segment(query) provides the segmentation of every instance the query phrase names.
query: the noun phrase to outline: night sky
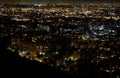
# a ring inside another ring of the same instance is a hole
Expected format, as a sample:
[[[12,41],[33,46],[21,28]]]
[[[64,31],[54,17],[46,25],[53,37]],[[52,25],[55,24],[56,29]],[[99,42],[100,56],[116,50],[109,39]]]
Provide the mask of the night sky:
[[[104,3],[102,2],[109,3],[120,3],[120,0],[0,0],[0,3],[80,3],[85,2],[89,3],[87,2],[92,3],[97,2],[100,3]]]

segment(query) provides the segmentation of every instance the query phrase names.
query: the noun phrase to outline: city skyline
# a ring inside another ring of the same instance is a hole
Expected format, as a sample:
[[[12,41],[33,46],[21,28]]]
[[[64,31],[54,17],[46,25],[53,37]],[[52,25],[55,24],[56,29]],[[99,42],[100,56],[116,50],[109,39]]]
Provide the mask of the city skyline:
[[[11,68],[11,66],[17,66],[17,71],[19,67],[16,65],[24,66],[29,69],[32,76],[31,68],[40,71],[37,73],[41,74],[40,72],[45,74],[49,73],[48,77],[53,76],[50,72],[56,70],[62,72],[71,77],[71,74],[75,78],[120,78],[120,48],[119,50],[120,42],[120,3],[96,2],[93,0],[91,2],[82,2],[82,0],[72,0],[68,1],[68,0],[63,1],[63,0],[59,1],[51,0],[41,0],[37,1],[27,0],[10,1],[6,0],[7,1],[0,2],[0,64]],[[51,72],[58,78],[63,76],[58,76],[58,74]],[[27,67],[31,65],[33,67]],[[47,72],[44,71],[47,70]],[[65,77],[68,78],[70,77]]]

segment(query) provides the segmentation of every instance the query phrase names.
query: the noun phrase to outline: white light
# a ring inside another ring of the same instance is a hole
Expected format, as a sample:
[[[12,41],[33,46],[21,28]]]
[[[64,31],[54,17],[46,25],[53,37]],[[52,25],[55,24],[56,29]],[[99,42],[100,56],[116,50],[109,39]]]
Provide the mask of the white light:
[[[115,32],[115,30],[112,30],[112,32]]]
[[[39,52],[39,55],[45,55],[45,53],[43,52]]]
[[[57,54],[59,54],[59,52],[54,53]]]
[[[42,55],[42,52],[39,52],[39,55]]]
[[[119,58],[120,60],[120,57]]]
[[[119,78],[119,76],[116,77]]]
[[[108,70],[106,70],[106,72],[111,72]]]
[[[27,36],[27,34],[24,34],[24,36]]]
[[[27,53],[27,51],[22,51],[22,54],[26,55]]]
[[[42,54],[45,55],[45,53]]]

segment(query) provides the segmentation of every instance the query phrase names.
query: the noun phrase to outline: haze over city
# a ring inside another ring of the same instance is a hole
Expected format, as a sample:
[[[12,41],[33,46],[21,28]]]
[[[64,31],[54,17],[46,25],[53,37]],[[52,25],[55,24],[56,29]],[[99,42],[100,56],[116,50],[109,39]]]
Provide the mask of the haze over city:
[[[0,0],[1,3],[25,3],[29,4],[38,3],[51,3],[49,4],[54,3],[85,3],[83,2],[88,3],[95,3],[93,2],[100,3],[120,3],[120,0]]]

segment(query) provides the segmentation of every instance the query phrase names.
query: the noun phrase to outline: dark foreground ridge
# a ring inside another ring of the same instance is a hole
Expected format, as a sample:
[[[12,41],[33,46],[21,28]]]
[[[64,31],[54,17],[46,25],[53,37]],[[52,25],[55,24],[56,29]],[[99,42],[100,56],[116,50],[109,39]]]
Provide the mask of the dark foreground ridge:
[[[0,71],[4,74],[11,74],[11,72],[13,76],[14,73],[17,74],[15,73],[20,74],[21,72],[21,75],[28,75],[29,78],[29,76],[40,77],[38,76],[42,77],[41,76],[45,78],[45,77],[49,78],[48,77],[52,78],[50,77],[55,78],[53,77],[57,78],[55,77],[60,78],[62,78],[70,76],[71,75],[69,75],[66,73],[65,73],[54,67],[49,66],[45,64],[40,63],[36,61],[29,60],[25,58],[20,57],[17,53],[18,52],[12,53],[11,53],[6,49],[8,44],[7,45],[8,38],[0,38],[0,69],[1,69]],[[5,72],[5,73],[2,72],[6,71]]]
[[[17,52],[13,53],[11,53],[6,49],[7,47],[5,46],[8,46],[7,41],[9,41],[8,38],[0,38],[0,66],[1,66],[0,68],[2,69],[1,71],[2,73],[4,69],[5,73],[20,73],[18,74],[23,73],[20,75],[36,76],[34,77],[40,76],[41,78],[41,76],[45,78],[45,77],[49,78],[47,77],[54,78],[70,78],[68,77],[77,78],[92,78],[90,77],[95,78],[101,78],[98,73],[97,70],[98,69],[92,69],[95,67],[91,65],[91,66],[84,65],[79,68],[81,68],[79,72],[78,71],[77,75],[73,73],[65,72],[60,71],[59,69],[51,66],[48,66],[48,65],[37,62],[38,61],[29,60],[25,58],[20,57],[17,53],[16,55]]]

